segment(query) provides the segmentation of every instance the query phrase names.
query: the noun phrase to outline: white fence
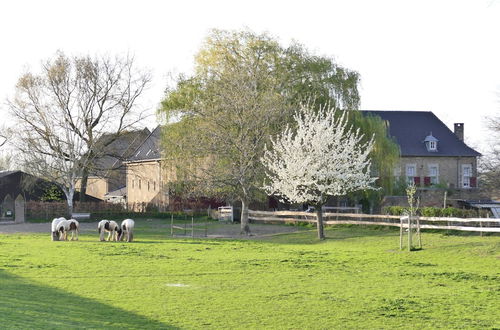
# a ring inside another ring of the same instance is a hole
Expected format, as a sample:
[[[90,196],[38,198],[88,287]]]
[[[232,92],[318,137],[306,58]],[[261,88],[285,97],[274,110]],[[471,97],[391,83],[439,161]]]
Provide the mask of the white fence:
[[[476,218],[420,217],[420,227],[423,229],[435,229],[482,232],[500,232],[500,219]],[[401,216],[342,213],[324,213],[323,216],[325,225],[342,224],[379,225],[388,226],[401,227]],[[259,222],[281,222],[296,223],[300,222],[317,223],[316,214],[314,213],[291,211],[278,211],[274,212],[249,210],[249,220]],[[403,229],[408,225],[403,224]]]

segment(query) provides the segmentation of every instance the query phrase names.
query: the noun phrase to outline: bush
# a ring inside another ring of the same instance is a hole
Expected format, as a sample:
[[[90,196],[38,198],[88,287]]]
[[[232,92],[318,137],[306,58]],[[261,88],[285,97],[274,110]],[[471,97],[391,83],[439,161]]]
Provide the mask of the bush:
[[[423,207],[417,211],[418,214],[425,217],[446,217],[469,218],[477,218],[479,217],[484,218],[488,216],[489,212],[488,210],[462,209],[455,208],[451,207],[444,208],[430,207]],[[399,206],[392,206],[384,208],[384,213],[390,215],[404,215],[408,213],[408,208],[403,207]]]
[[[441,216],[441,209],[433,207],[425,207],[419,210],[420,215],[427,217],[437,217]]]
[[[384,213],[390,215],[404,215],[408,212],[408,208],[407,208],[400,206],[390,206],[384,208]]]

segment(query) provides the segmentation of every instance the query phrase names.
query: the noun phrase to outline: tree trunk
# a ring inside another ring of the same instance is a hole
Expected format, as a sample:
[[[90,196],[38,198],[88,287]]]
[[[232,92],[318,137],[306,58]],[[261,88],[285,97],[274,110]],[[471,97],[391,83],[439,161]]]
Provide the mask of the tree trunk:
[[[80,188],[79,201],[81,202],[85,202],[86,200],[86,194],[88,179],[89,173],[87,168],[84,168],[82,173]]]
[[[318,238],[318,239],[323,240],[325,239],[324,233],[323,216],[322,205],[316,205],[317,222]]]
[[[250,235],[250,231],[248,215],[248,201],[244,200],[241,200],[242,205],[241,218],[241,230],[240,234],[244,235],[242,234]]]
[[[67,194],[66,195],[67,199],[68,211],[68,215],[71,219],[73,211],[73,204],[74,190],[69,190]]]

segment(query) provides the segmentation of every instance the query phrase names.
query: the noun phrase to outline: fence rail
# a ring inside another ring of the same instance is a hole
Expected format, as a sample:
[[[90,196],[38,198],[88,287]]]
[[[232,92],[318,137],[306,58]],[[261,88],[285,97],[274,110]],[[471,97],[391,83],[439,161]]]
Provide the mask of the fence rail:
[[[500,232],[500,219],[486,218],[478,218],[434,217],[419,217],[421,223],[420,227],[424,229],[432,229],[453,230],[479,232]],[[376,225],[400,227],[407,228],[405,224],[401,225],[401,216],[385,215],[379,215],[344,213],[323,213],[324,225],[345,224]],[[275,222],[296,223],[300,222],[313,223],[317,222],[315,213],[295,211],[277,211],[273,212],[267,211],[259,211],[249,210],[249,220],[259,222]]]

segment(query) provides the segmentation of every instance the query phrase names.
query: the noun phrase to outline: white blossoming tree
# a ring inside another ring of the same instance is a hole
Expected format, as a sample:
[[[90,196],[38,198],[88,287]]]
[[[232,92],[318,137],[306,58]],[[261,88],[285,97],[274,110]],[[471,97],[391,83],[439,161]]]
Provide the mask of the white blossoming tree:
[[[317,217],[318,239],[324,239],[322,207],[326,201],[328,196],[340,196],[357,190],[370,189],[376,189],[371,186],[377,178],[370,176],[370,168],[371,164],[369,155],[373,147],[373,141],[363,142],[363,136],[360,132],[347,125],[347,110],[339,114],[333,108],[326,106],[320,107],[319,111],[314,109],[313,104],[303,104],[300,110],[294,115],[295,125],[289,126],[275,139],[271,139],[271,148],[266,150],[261,160],[265,166],[268,180],[264,188],[269,193],[295,203],[308,203],[314,205],[317,211]]]

